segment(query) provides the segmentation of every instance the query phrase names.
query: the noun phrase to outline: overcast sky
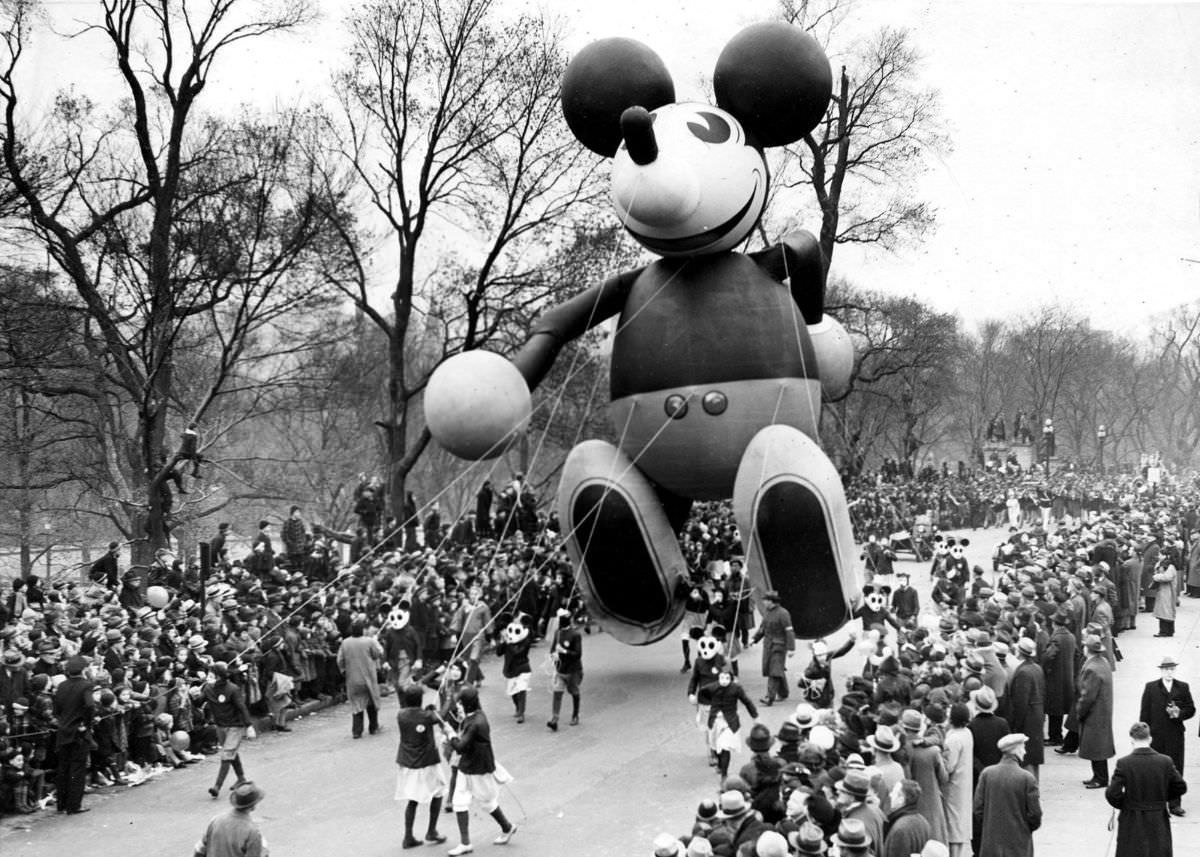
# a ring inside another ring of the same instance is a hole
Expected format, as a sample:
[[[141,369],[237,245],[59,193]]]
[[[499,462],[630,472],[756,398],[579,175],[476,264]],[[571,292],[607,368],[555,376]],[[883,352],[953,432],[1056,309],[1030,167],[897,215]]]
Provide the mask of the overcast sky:
[[[846,31],[868,31],[884,24],[908,27],[925,58],[925,80],[939,90],[953,149],[921,180],[921,193],[937,209],[938,227],[921,244],[892,253],[841,246],[835,256],[835,271],[862,286],[924,298],[971,321],[1010,316],[1051,300],[1075,306],[1103,328],[1144,330],[1151,316],[1181,302],[1200,299],[1200,266],[1183,260],[1200,258],[1200,4],[1000,3],[975,0],[860,0]],[[772,0],[575,0],[544,4],[567,19],[572,51],[596,38],[619,35],[641,39],[661,54],[674,76],[679,98],[699,96],[699,77],[709,74],[722,45],[744,24],[770,16]],[[281,39],[223,67],[210,89],[219,91],[235,84],[240,96],[261,103],[291,103],[321,91],[338,61],[338,17],[345,4],[326,0],[327,20],[298,39]],[[86,72],[83,88],[101,85],[80,42],[68,48],[36,52],[31,70],[48,94],[68,76]],[[819,223],[814,203],[806,226]]]

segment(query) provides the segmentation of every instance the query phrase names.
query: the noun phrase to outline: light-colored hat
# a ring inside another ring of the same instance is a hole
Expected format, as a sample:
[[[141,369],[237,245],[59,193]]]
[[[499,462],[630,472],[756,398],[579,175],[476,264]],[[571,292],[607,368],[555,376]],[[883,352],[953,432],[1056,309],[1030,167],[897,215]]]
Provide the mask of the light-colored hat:
[[[750,811],[750,805],[741,791],[733,790],[727,790],[721,794],[719,805],[719,817],[726,818],[738,818]]]
[[[997,741],[997,747],[1003,753],[1019,746],[1026,744],[1029,739],[1027,735],[1020,733],[1013,733],[1004,736]]]
[[[694,836],[689,842],[686,853],[686,857],[713,857],[713,850],[710,841],[706,838],[702,836]]]
[[[1032,658],[1036,656],[1037,652],[1037,645],[1035,641],[1026,637],[1022,637],[1017,644],[1017,648],[1020,654],[1025,657]]]
[[[868,745],[878,752],[894,753],[899,749],[900,745],[898,740],[891,727],[884,725],[879,725],[873,735],[867,737],[866,741]]]
[[[1178,666],[1177,660],[1170,656],[1164,656],[1158,667],[1161,669],[1173,668]]]
[[[793,720],[800,729],[808,729],[815,725],[817,721],[817,715],[816,710],[810,703],[799,703],[796,708],[793,716]]]
[[[759,857],[789,857],[789,847],[786,839],[780,832],[769,830],[760,834],[755,844],[755,854]]]
[[[660,833],[655,838],[653,842],[653,853],[654,857],[684,857],[686,851],[681,841],[676,837],[668,833]]]
[[[980,711],[990,712],[994,712],[997,706],[997,700],[995,694],[990,687],[985,686],[973,691],[970,695],[970,699]]]

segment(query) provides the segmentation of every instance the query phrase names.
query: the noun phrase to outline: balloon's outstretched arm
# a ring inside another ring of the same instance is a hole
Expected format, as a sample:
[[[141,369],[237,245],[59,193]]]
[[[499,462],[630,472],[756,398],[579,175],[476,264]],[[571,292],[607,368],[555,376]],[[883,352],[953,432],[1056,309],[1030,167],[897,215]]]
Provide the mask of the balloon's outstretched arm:
[[[589,288],[540,316],[533,325],[528,339],[512,359],[514,365],[525,379],[531,391],[536,388],[552,366],[563,345],[581,335],[591,328],[620,313],[632,284],[642,269],[638,268],[612,277],[600,284]]]
[[[792,296],[807,324],[812,325],[822,321],[824,310],[825,271],[824,257],[817,239],[809,231],[797,230],[784,236],[779,244],[747,254],[764,270],[779,282],[788,282]]]

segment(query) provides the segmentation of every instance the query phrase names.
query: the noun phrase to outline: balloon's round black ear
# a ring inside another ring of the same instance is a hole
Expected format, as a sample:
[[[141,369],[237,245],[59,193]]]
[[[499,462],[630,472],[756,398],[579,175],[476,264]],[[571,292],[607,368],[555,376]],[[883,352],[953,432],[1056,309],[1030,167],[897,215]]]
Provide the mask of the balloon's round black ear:
[[[673,82],[661,58],[644,44],[627,38],[609,38],[594,42],[583,49],[569,63],[561,84],[562,109],[568,125],[575,137],[589,149],[605,157],[613,157],[621,141],[620,117],[627,108],[638,106],[650,111],[675,101]]]
[[[832,72],[826,55],[816,39],[797,27],[779,22],[754,24],[741,31],[726,45],[717,61],[713,83],[718,105],[739,119],[754,144],[762,148],[786,145],[795,142],[816,127],[824,115],[832,93]]]

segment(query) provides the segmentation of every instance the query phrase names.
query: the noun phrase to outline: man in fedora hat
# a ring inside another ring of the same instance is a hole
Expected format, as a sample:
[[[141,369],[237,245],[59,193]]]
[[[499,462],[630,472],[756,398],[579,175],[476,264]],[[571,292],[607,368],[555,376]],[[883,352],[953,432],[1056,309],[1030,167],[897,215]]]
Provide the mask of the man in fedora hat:
[[[974,754],[973,780],[976,782],[984,769],[999,762],[1002,756],[996,743],[1010,731],[1007,721],[996,713],[998,704],[994,693],[986,686],[974,691],[969,696],[976,713],[968,727],[973,736]]]
[[[1028,738],[1025,734],[1015,733],[1003,736],[996,745],[1002,757],[999,762],[984,769],[975,792],[973,812],[981,832],[979,846],[976,850],[977,857],[1031,857],[1034,853],[1032,835],[1041,825],[1042,812],[1037,781],[1032,774],[1021,767]]]
[[[839,857],[869,857],[874,854],[872,846],[882,840],[874,838],[863,823],[859,820],[851,818],[844,818],[833,837],[832,842],[838,849]]]
[[[1173,849],[1169,815],[1163,811],[1164,805],[1175,806],[1187,787],[1180,772],[1167,756],[1154,751],[1151,746],[1151,731],[1145,722],[1137,722],[1129,729],[1133,752],[1118,760],[1112,779],[1105,793],[1107,802],[1120,812],[1115,855],[1119,857],[1134,857],[1138,855],[1153,855],[1157,857],[1171,857]]]
[[[1045,710],[1048,720],[1048,745],[1061,747],[1064,743],[1063,720],[1071,711],[1075,698],[1075,659],[1077,642],[1069,627],[1069,614],[1060,608],[1052,616],[1052,632],[1041,658],[1046,683]],[[1059,750],[1060,755],[1068,750]],[[1069,751],[1074,751],[1075,747],[1071,747]]]
[[[787,659],[795,652],[795,637],[790,614],[780,603],[780,597],[777,591],[769,590],[762,595],[764,607],[762,621],[752,639],[752,643],[763,642],[762,657],[762,673],[767,679],[766,695],[759,701],[766,706],[772,705],[776,699],[787,699],[789,693],[787,679]]]
[[[234,788],[230,795],[231,809],[213,818],[209,823],[202,837],[194,846],[194,857],[268,857],[267,843],[250,814],[265,796],[265,792],[251,781],[245,781]]]
[[[1195,715],[1196,710],[1188,683],[1175,679],[1174,673],[1178,665],[1174,658],[1166,655],[1159,664],[1160,678],[1146,684],[1142,695],[1140,709],[1140,721],[1148,725],[1151,737],[1149,746],[1154,750],[1171,758],[1177,770],[1182,774],[1184,770],[1185,728],[1183,723]],[[1179,796],[1171,801],[1170,813],[1182,817],[1185,813],[1181,806]]]
[[[758,815],[753,809],[745,793],[736,789],[728,789],[721,793],[718,803],[718,817],[732,841],[735,852],[745,843],[754,843],[762,833],[772,829]]]
[[[1045,695],[1045,677],[1037,657],[1037,644],[1032,638],[1023,637],[1018,640],[1016,647],[1019,664],[1010,677],[1008,691],[1005,695],[1007,718],[1010,729],[1030,736],[1026,748],[1024,766],[1038,779],[1040,766],[1044,761],[1043,731],[1045,723],[1044,705]]]
[[[846,771],[845,775],[835,786],[837,802],[837,807],[841,814],[843,821],[853,821],[863,828],[866,835],[866,847],[869,848],[871,843],[882,843],[886,818],[875,803],[869,800],[871,789],[871,781],[866,771],[850,769]],[[835,845],[838,837],[834,837]],[[857,841],[857,837],[850,838]]]
[[[1083,784],[1088,789],[1102,788],[1108,785],[1108,760],[1116,754],[1112,728],[1113,702],[1113,673],[1105,656],[1103,642],[1099,636],[1085,637],[1086,659],[1079,673],[1076,712],[1080,734],[1078,756],[1092,762],[1092,777]]]
[[[787,837],[789,843],[798,857],[818,857],[827,853],[827,846],[821,828],[809,821],[804,821],[798,829],[790,832]]]

